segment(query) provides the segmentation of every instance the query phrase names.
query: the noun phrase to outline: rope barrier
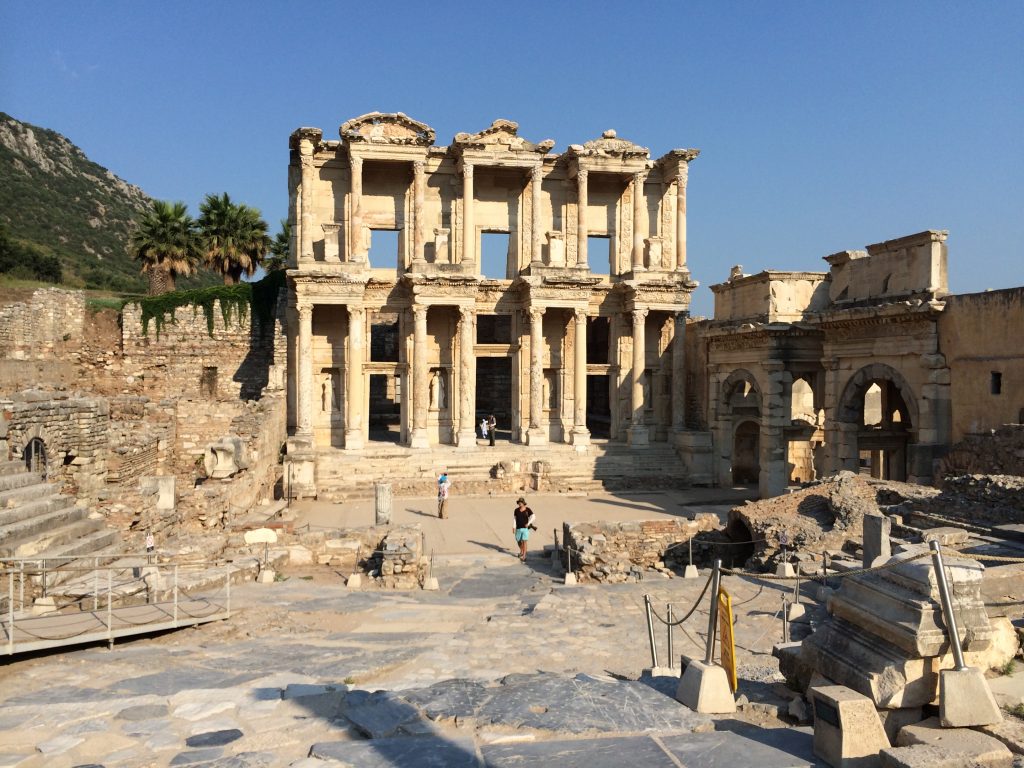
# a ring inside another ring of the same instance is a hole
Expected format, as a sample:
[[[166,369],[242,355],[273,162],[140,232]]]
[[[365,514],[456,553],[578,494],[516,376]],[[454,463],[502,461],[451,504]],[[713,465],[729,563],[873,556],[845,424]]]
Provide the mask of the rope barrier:
[[[680,625],[686,621],[696,610],[699,606],[711,583],[713,577],[709,576],[694,604],[686,614],[678,620],[670,622],[659,615],[652,605],[651,608],[652,613],[663,625],[675,627]]]

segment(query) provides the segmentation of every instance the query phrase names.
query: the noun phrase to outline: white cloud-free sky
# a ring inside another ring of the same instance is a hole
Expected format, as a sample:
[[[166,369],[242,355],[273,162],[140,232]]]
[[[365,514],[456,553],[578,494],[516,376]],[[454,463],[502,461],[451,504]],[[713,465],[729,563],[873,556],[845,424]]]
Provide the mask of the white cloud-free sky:
[[[694,299],[694,315],[712,311],[708,285],[725,280],[733,263],[752,273],[766,268],[826,270],[821,256],[931,228],[950,230],[950,288],[962,293],[1024,284],[1024,4],[1020,2],[668,2],[659,3],[459,2],[118,2],[32,3],[0,0],[0,111],[67,135],[92,158],[155,197],[186,201],[194,214],[205,194],[222,192],[261,209],[273,232],[286,213],[287,135],[298,126],[317,126],[333,138],[343,120],[371,111],[401,111],[432,125],[443,145],[457,132],[482,130],[497,116],[515,120],[527,140],[555,139],[557,152],[611,129],[660,155],[674,147],[699,147],[703,153],[691,166],[688,194],[690,268],[701,286]]]

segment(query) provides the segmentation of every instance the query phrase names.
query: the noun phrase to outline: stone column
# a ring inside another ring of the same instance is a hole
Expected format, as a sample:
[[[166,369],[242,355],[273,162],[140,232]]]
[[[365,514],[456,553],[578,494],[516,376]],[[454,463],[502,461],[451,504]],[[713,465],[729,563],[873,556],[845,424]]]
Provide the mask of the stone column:
[[[298,308],[299,320],[299,333],[297,357],[298,361],[297,403],[298,419],[298,435],[312,439],[313,434],[312,425],[312,398],[313,376],[312,343],[312,305],[300,304]]]
[[[680,270],[686,270],[687,250],[686,193],[688,174],[688,164],[680,163],[676,177],[677,189],[675,248],[675,269]]]
[[[530,329],[530,348],[531,354],[530,377],[530,396],[529,427],[527,433],[527,445],[545,445],[548,441],[548,428],[546,424],[542,424],[543,414],[543,318],[544,308],[530,307],[529,312],[531,322]]]
[[[645,319],[648,313],[648,309],[636,309],[632,312],[633,326],[633,333],[632,337],[633,345],[631,377],[631,396],[632,416],[631,425],[628,431],[628,443],[634,447],[646,447],[649,443],[649,432],[644,423],[643,378],[646,363],[645,342]]]
[[[574,412],[573,427],[569,441],[581,451],[589,444],[590,433],[586,426],[587,343],[587,313],[585,309],[576,309],[574,315],[575,323],[574,346]]]
[[[672,346],[672,380],[671,384],[672,400],[672,431],[678,433],[686,430],[686,421],[685,414],[687,393],[686,386],[685,348],[687,312],[675,313]]]
[[[532,231],[531,260],[533,265],[541,266],[542,262],[542,233],[541,229],[542,179],[542,166],[538,165],[531,170],[532,221]]]
[[[299,256],[300,260],[313,260],[313,225],[312,221],[313,201],[314,167],[312,152],[314,147],[311,142],[303,139],[300,143],[301,189],[299,200],[300,215],[299,219],[299,241],[300,249]]]
[[[588,241],[587,220],[588,190],[588,171],[580,168],[577,173],[578,198],[577,209],[577,267],[589,269],[587,250]]]
[[[459,430],[456,437],[456,446],[461,449],[476,449],[475,400],[475,311],[474,307],[462,306],[460,310],[460,363],[459,380],[460,384],[459,395]]]
[[[473,265],[476,261],[476,237],[474,215],[474,171],[472,163],[465,163],[463,167],[463,236],[462,243],[463,247],[461,260],[463,265]],[[474,267],[474,272],[480,271]]]
[[[644,238],[641,227],[645,199],[643,189],[646,172],[638,172],[633,175],[633,205],[632,222],[633,234],[632,257],[632,268],[634,272],[644,270]]]
[[[413,362],[411,370],[413,401],[413,428],[410,435],[410,448],[429,448],[427,429],[429,367],[427,355],[427,306],[417,306],[412,309],[414,320],[414,339]]]
[[[426,181],[425,176],[425,165],[422,160],[413,161],[413,244],[412,263],[421,264],[425,263],[425,215],[424,210]]]
[[[345,434],[345,449],[350,450],[358,450],[364,447],[363,415],[364,411],[363,378],[363,359],[365,347],[365,309],[348,304],[348,319],[349,323],[346,368],[347,392]]]
[[[348,241],[349,245],[348,261],[357,261],[361,262],[366,260],[366,255],[362,250],[363,229],[362,214],[362,171],[363,161],[361,157],[350,155],[351,184],[350,191],[350,229]]]

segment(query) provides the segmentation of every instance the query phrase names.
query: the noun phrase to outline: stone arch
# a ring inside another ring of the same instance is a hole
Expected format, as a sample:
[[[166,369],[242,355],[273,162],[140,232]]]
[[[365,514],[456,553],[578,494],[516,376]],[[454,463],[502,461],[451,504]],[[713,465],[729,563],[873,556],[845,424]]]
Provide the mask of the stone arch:
[[[761,387],[753,373],[747,369],[739,368],[732,371],[722,382],[719,391],[715,429],[718,449],[718,464],[717,479],[720,486],[728,486],[736,482],[749,482],[746,470],[759,466],[759,462],[745,462],[739,479],[734,471],[734,460],[737,456],[737,436],[743,444],[750,439],[750,427],[737,434],[742,424],[751,424],[756,430],[760,429],[764,408],[764,400]],[[757,442],[759,450],[760,437]]]
[[[920,424],[918,400],[903,374],[886,364],[874,363],[861,368],[847,381],[837,407],[838,453],[842,468],[886,479],[907,480],[909,475],[910,457]],[[880,417],[876,423],[865,423],[865,398],[874,385],[878,385]]]
[[[873,363],[859,369],[847,382],[839,403],[838,420],[844,422],[862,424],[864,396],[872,384],[878,382],[889,382],[899,394],[903,406],[900,410],[901,421],[913,425],[909,428],[917,430],[919,422],[917,401],[912,389],[899,371],[887,365],[879,363]]]

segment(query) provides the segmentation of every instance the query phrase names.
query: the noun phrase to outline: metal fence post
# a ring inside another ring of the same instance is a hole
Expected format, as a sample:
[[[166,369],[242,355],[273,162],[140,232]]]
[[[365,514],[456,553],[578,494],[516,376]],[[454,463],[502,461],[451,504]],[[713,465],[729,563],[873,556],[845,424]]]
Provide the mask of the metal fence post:
[[[788,600],[784,595],[782,598],[782,610],[783,632],[783,643],[789,643],[789,637]]]
[[[14,573],[12,569],[9,573],[9,588],[8,633],[8,655],[13,655],[14,637]]]
[[[112,626],[112,570],[108,568],[107,601],[107,627],[109,647],[112,649],[113,645]]]
[[[179,566],[175,563],[174,570],[173,595],[173,620],[176,626],[178,621],[178,572]]]
[[[670,664],[674,664],[673,631],[673,627],[674,615],[671,603],[666,605],[667,622],[667,653]]]
[[[716,635],[718,614],[718,596],[721,575],[720,571],[721,567],[721,559],[714,560],[711,586],[709,618],[705,659],[705,664],[713,664],[714,647],[714,643]]]
[[[653,621],[652,608],[649,594],[644,596],[644,600],[647,623],[649,640],[650,644],[652,663],[653,668],[659,667],[658,661]]]
[[[949,641],[957,671],[961,671],[967,668],[964,659],[957,626],[951,603],[939,542],[933,539],[929,544],[932,554],[933,566],[936,574],[943,612],[949,636]]]

